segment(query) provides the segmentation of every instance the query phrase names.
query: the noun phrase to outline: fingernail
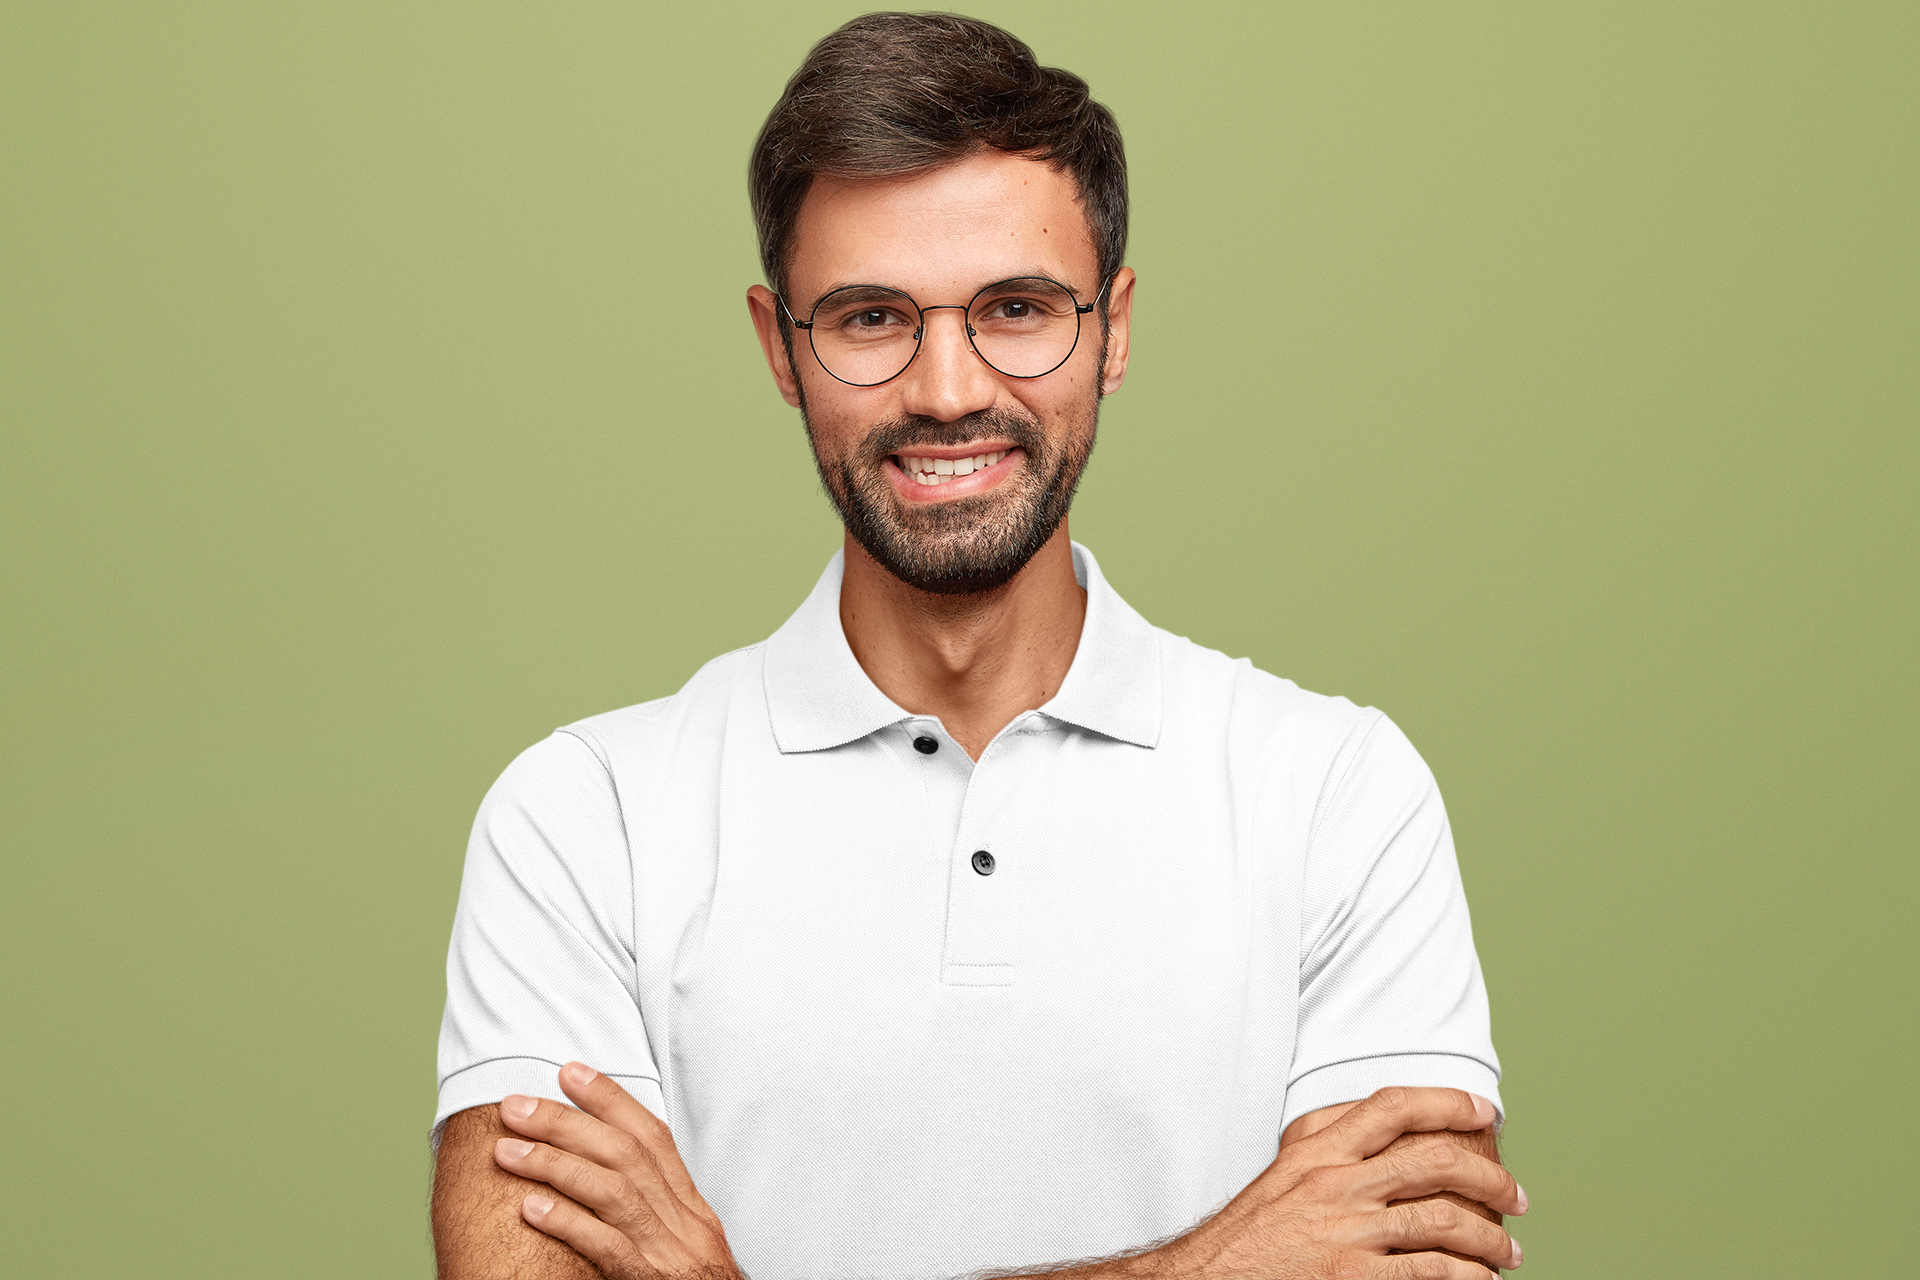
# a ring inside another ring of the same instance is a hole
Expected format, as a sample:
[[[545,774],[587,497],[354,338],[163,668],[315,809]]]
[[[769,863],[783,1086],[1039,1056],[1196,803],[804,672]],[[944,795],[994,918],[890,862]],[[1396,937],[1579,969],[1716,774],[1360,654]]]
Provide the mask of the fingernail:
[[[530,1218],[542,1218],[552,1210],[555,1202],[549,1199],[536,1195],[530,1194],[523,1199],[523,1209]]]
[[[1483,1126],[1491,1124],[1497,1113],[1490,1101],[1477,1095],[1471,1095],[1474,1097],[1476,1118],[1480,1121]]]
[[[1523,1186],[1516,1182],[1516,1191],[1519,1204],[1518,1214],[1524,1215],[1527,1211],[1529,1206],[1529,1200]]]
[[[524,1120],[532,1115],[537,1105],[537,1099],[529,1096],[510,1095],[499,1104],[503,1113],[515,1119]]]
[[[562,1070],[568,1081],[577,1087],[583,1087],[592,1083],[597,1074],[594,1070],[581,1063],[571,1062]]]
[[[1523,1250],[1517,1240],[1513,1240],[1512,1244],[1513,1260],[1512,1265],[1515,1269],[1522,1265],[1524,1258]]]
[[[523,1158],[530,1154],[534,1148],[533,1144],[522,1140],[510,1139],[499,1139],[496,1149],[508,1157],[516,1159]]]

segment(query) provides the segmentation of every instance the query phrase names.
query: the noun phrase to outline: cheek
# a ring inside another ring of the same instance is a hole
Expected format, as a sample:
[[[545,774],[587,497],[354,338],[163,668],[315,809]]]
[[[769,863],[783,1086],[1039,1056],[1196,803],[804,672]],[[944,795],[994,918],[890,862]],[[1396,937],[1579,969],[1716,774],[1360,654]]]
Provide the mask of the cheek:
[[[806,422],[809,436],[816,454],[825,459],[840,459],[850,456],[864,438],[872,419],[831,387],[822,387],[810,381],[804,392]]]

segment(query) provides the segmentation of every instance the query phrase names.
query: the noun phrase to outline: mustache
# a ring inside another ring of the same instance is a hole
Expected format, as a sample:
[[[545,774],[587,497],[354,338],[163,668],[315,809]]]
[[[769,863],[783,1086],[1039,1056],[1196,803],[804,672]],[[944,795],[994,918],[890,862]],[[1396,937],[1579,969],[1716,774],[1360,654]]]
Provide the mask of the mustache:
[[[937,448],[958,446],[987,437],[1006,439],[1035,458],[1044,452],[1045,439],[1041,424],[1031,416],[1009,408],[995,407],[945,422],[921,415],[912,415],[879,424],[869,431],[862,445],[862,451],[873,461],[904,453],[921,446]]]

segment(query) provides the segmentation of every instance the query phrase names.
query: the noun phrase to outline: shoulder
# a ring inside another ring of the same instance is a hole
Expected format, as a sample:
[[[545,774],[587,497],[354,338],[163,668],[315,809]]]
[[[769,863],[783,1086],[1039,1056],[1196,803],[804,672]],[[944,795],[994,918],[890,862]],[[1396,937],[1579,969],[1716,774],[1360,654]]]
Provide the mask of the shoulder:
[[[1377,709],[1359,706],[1343,696],[1327,695],[1303,689],[1293,681],[1258,668],[1247,658],[1236,658],[1155,627],[1160,646],[1165,705],[1169,717],[1201,718],[1219,723],[1231,737],[1244,744],[1260,743],[1268,749],[1291,749],[1332,753],[1365,737],[1376,722],[1385,718]]]
[[[1419,799],[1435,787],[1430,770],[1401,729],[1380,709],[1304,689],[1291,680],[1156,628],[1161,646],[1166,725],[1169,732],[1221,743],[1233,772],[1264,791],[1279,782],[1315,813],[1314,826],[1363,795],[1369,807],[1394,809]]]
[[[680,690],[669,696],[588,717],[561,727],[556,735],[573,738],[586,746],[609,771],[615,769],[617,761],[668,749],[686,734],[722,724],[742,697],[763,701],[763,642],[722,654],[703,665]]]
[[[671,753],[690,731],[722,720],[742,692],[756,693],[760,686],[759,644],[730,652],[707,663],[675,694],[569,722],[519,753],[504,769],[487,796],[487,809],[574,806],[586,800],[611,800],[610,787],[625,765]]]

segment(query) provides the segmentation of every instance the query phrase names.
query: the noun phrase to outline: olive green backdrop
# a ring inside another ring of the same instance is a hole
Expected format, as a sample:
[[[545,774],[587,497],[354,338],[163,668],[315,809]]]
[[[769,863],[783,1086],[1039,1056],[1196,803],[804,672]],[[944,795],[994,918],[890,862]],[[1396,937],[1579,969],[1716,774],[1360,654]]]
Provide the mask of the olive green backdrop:
[[[989,4],[973,7],[1089,79],[1125,128],[1135,177],[1136,354],[1072,520],[1121,591],[1155,622],[1321,690],[1387,708],[1428,756],[1449,798],[1507,1071],[1508,1153],[1538,1208],[1516,1227],[1536,1276],[1892,1276],[1911,1263],[1914,1022],[1916,234],[1916,9],[1906,4]],[[0,13],[3,666],[5,1211],[0,1273],[24,1277],[428,1276],[425,1198],[443,958],[471,811],[504,763],[559,722],[672,692],[705,658],[764,637],[804,595],[837,539],[798,426],[762,370],[741,297],[757,275],[742,174],[755,128],[810,42],[859,9],[845,4],[10,3]]]

